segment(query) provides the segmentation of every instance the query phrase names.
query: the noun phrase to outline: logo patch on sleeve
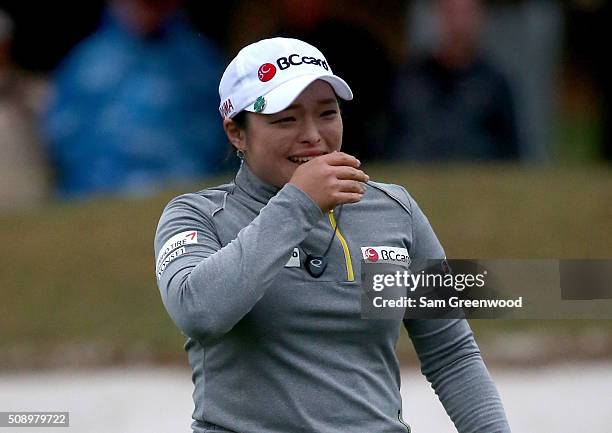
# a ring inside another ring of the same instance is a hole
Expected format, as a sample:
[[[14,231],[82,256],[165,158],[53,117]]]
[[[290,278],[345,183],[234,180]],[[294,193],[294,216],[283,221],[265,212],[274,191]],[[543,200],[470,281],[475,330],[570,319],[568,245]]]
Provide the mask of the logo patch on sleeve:
[[[289,267],[287,268],[294,267],[299,267],[301,266],[299,249],[296,246],[293,251],[288,261],[285,265],[284,267]]]
[[[412,263],[406,248],[385,246],[367,246],[365,247],[361,247],[363,259],[367,262],[372,263],[376,262],[379,263],[390,263],[408,266]]]
[[[164,243],[158,254],[156,264],[156,270],[157,278],[159,279],[168,265],[170,263],[175,259],[186,252],[185,246],[189,244],[196,244],[198,241],[198,236],[197,231],[185,231],[173,236]]]

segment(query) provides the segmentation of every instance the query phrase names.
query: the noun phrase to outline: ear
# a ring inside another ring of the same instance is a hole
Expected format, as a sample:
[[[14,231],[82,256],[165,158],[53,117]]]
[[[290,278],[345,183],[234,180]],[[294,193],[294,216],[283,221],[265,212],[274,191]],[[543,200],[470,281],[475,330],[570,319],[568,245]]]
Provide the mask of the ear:
[[[244,151],[246,147],[245,140],[245,134],[244,130],[240,129],[234,121],[226,117],[223,121],[223,127],[227,136],[229,141],[236,149]]]

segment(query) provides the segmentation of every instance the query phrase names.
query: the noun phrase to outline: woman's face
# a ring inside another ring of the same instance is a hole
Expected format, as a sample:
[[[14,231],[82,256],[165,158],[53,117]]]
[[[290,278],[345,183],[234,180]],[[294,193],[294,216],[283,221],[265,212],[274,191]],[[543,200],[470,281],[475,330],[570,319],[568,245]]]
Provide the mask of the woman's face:
[[[244,151],[246,162],[255,175],[264,181],[280,188],[288,182],[299,165],[317,156],[340,150],[342,139],[343,125],[336,96],[331,86],[324,81],[316,80],[306,88],[288,108],[278,113],[267,115],[247,112],[247,128],[240,133],[244,135],[237,141],[230,139],[235,146]]]

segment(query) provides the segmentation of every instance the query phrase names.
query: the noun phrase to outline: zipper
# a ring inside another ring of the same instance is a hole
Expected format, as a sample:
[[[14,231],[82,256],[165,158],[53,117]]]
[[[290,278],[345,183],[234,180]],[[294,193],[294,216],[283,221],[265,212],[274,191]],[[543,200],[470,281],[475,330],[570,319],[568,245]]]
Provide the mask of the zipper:
[[[404,421],[401,414],[401,410],[399,410],[398,413],[398,419],[401,424],[407,429],[407,433],[411,433],[411,427],[406,423]]]
[[[347,275],[347,281],[355,281],[350,252],[348,245],[337,224],[335,219],[333,215],[333,210],[328,212],[329,221],[331,225],[335,232],[337,237],[341,243],[344,255]]]

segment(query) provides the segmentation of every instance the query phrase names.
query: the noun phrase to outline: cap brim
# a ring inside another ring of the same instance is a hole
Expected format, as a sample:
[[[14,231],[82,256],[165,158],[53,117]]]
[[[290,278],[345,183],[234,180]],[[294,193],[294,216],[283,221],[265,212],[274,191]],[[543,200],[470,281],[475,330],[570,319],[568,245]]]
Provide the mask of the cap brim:
[[[260,95],[266,100],[263,109],[258,111],[254,109],[255,102],[248,105],[245,110],[251,112],[257,112],[263,114],[272,114],[277,113],[285,109],[312,83],[317,80],[321,80],[330,84],[337,96],[345,100],[353,100],[353,94],[347,83],[342,79],[334,75],[325,75],[307,74],[292,79],[280,85],[264,95]]]

